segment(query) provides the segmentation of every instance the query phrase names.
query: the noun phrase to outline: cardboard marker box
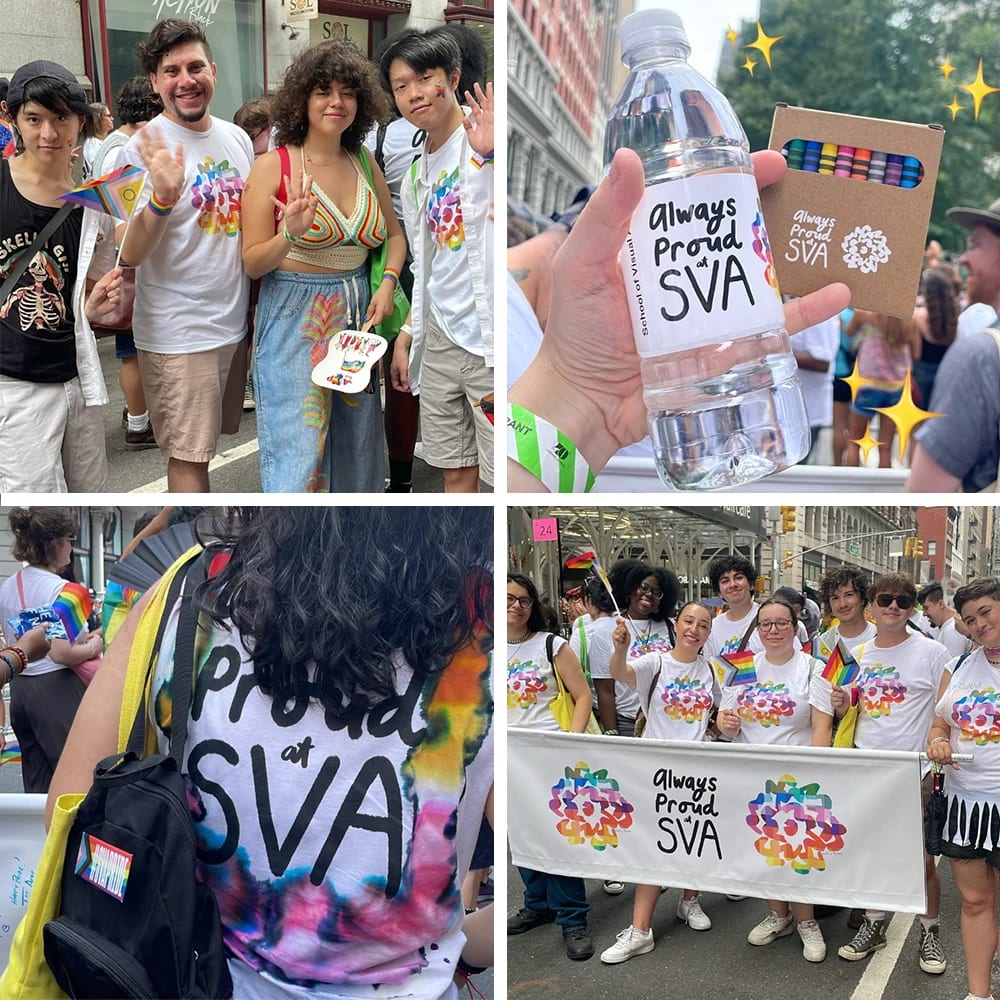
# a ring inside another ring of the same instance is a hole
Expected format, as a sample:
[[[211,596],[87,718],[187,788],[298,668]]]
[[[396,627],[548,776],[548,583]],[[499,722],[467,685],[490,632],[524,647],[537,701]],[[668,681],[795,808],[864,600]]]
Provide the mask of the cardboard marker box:
[[[779,151],[794,139],[809,140],[917,158],[923,168],[923,176],[915,188],[902,188],[874,182],[789,168],[781,182],[763,190],[761,200],[779,285],[784,294],[803,295],[836,280],[851,287],[853,306],[903,318],[912,317],[919,283],[936,179],[945,132],[940,124],[921,125],[837,114],[777,104],[768,148]]]

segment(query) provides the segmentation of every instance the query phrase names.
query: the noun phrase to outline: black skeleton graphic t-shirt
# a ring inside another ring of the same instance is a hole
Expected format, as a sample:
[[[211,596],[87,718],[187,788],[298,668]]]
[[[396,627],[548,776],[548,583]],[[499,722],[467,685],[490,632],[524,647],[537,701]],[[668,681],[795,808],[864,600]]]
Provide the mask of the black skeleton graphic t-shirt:
[[[79,207],[69,214],[29,263],[14,289],[0,305],[0,375],[40,383],[59,383],[68,381],[77,375],[72,295],[77,269],[83,210]],[[14,185],[8,161],[0,162],[0,284],[24,253],[28,252],[38,233],[59,209],[33,203],[24,198]]]

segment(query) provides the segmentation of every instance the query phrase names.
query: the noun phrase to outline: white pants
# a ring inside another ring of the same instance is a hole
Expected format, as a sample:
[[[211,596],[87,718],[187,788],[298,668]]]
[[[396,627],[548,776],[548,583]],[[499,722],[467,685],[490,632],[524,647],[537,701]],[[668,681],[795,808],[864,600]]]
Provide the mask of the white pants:
[[[106,490],[108,483],[108,467],[102,406],[85,406],[78,377],[66,383],[44,384],[0,376],[0,491],[33,493],[98,492]]]

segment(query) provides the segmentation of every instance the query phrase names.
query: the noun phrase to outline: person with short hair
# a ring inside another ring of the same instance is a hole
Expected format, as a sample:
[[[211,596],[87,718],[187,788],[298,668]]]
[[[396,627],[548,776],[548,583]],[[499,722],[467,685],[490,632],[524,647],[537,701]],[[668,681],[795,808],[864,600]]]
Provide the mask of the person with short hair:
[[[209,492],[208,464],[216,453],[220,435],[236,433],[241,419],[246,363],[246,328],[249,282],[242,265],[242,198],[254,153],[247,134],[232,123],[210,115],[218,73],[204,29],[198,22],[169,18],[158,22],[138,48],[139,63],[162,101],[165,110],[129,141],[122,160],[150,172],[124,236],[122,261],[137,268],[133,316],[140,371],[156,441],[166,460],[169,492]]]
[[[713,591],[726,602],[727,609],[713,619],[711,633],[705,648],[705,656],[710,657],[737,651],[749,633],[745,646],[756,653],[763,651],[763,645],[754,627],[758,606],[753,597],[758,572],[749,560],[739,554],[725,554],[713,559],[708,568],[708,576]]]
[[[822,659],[827,660],[836,646],[838,640],[842,640],[849,652],[855,653],[861,644],[870,642],[875,638],[877,631],[875,624],[867,619],[866,614],[869,581],[867,575],[858,567],[843,565],[827,570],[820,582],[820,594],[825,610],[838,619],[838,623],[820,634],[817,655]]]
[[[958,614],[945,603],[943,589],[940,584],[933,584],[921,590],[918,599],[925,614],[936,630],[934,638],[944,646],[952,656],[960,656],[969,650],[969,638],[957,628]]]
[[[245,131],[251,139],[255,160],[269,151],[272,135],[272,130],[274,115],[272,102],[266,98],[255,98],[244,103],[234,114],[233,122]]]

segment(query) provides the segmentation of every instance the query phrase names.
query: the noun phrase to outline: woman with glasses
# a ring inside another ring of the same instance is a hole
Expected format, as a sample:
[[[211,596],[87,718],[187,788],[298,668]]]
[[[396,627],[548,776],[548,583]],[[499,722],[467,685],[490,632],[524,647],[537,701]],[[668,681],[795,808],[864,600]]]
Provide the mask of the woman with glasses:
[[[85,689],[84,684],[71,668],[99,655],[103,648],[99,631],[90,632],[85,627],[73,643],[66,639],[52,638],[49,654],[30,664],[11,681],[11,722],[21,747],[23,784],[25,793],[45,793],[48,787]],[[7,633],[14,631],[8,621],[17,618],[22,610],[53,606],[68,583],[60,574],[70,565],[75,539],[75,519],[72,511],[65,508],[38,507],[16,508],[10,510],[9,521],[14,538],[12,553],[15,559],[28,564],[0,584],[0,624]],[[8,634],[7,639],[13,643],[16,636]]]
[[[571,731],[581,733],[585,731],[592,709],[591,693],[578,659],[565,639],[547,632],[537,589],[528,577],[518,574],[508,574],[507,582],[507,726],[556,731],[561,729],[549,706],[559,693],[559,680],[576,702]],[[584,961],[593,955],[594,947],[586,926],[589,909],[583,879],[518,868],[525,886],[523,907],[508,920],[508,935],[521,934],[543,924],[555,922],[562,928],[568,958]]]
[[[724,739],[746,744],[830,747],[833,716],[830,683],[821,677],[822,662],[796,648],[796,617],[792,605],[781,597],[772,596],[761,604],[757,617],[757,630],[764,649],[754,656],[756,680],[749,684],[723,687],[717,725]],[[768,899],[769,913],[748,935],[750,945],[765,946],[797,930],[803,945],[803,957],[809,962],[822,962],[826,956],[826,946],[811,904]]]

